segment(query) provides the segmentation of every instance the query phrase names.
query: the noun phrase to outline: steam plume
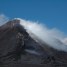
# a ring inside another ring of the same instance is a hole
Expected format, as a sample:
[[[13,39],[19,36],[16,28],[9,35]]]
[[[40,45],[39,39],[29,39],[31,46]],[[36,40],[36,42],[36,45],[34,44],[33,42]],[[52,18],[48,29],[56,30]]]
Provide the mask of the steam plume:
[[[0,14],[0,26],[4,24],[9,20],[8,17],[7,18],[4,14]]]
[[[67,43],[63,41],[65,39],[65,35],[63,35],[63,32],[61,32],[57,29],[56,28],[50,29],[44,25],[40,23],[36,22],[32,22],[32,21],[25,20],[18,18],[16,19],[20,20],[20,23],[23,27],[24,25],[24,27],[31,37],[31,34],[29,33],[32,33],[39,37],[42,41],[46,42],[48,45],[49,46],[61,51],[67,51],[67,44],[66,46]]]

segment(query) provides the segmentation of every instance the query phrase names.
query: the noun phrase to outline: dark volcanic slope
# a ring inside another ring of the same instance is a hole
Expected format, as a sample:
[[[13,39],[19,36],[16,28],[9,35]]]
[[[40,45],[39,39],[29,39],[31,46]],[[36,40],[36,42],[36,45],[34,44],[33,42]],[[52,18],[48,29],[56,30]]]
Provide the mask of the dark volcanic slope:
[[[44,50],[38,45],[39,44],[35,42],[28,34],[25,30],[20,24],[20,21],[18,20],[12,20],[14,21],[9,21],[7,24],[3,25],[0,29],[0,36],[1,34],[0,39],[0,60],[2,63],[6,63],[13,62],[14,60],[14,62],[18,61],[22,63],[41,63],[41,58],[40,57],[44,54]]]
[[[32,39],[26,31],[20,24],[20,20],[13,20],[6,23],[6,24],[0,27],[0,65],[5,65],[3,64],[7,65],[5,64],[12,65],[17,63],[18,64],[46,64],[48,67],[48,65],[51,66],[55,65],[53,66],[57,65],[66,66],[67,62],[67,53],[63,52],[60,52],[51,48],[47,46],[46,45],[45,43],[45,47],[39,46],[42,44],[44,44],[39,41],[38,43],[33,39]]]

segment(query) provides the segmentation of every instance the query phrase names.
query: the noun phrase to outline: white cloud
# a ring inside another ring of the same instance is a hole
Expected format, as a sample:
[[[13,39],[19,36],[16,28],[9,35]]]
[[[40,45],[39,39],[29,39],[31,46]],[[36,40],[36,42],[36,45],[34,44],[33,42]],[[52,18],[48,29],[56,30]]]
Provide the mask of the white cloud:
[[[67,45],[67,38],[65,38],[62,40],[63,42],[64,43]]]
[[[4,14],[0,14],[0,26],[4,24],[9,20],[8,17],[7,18]]]

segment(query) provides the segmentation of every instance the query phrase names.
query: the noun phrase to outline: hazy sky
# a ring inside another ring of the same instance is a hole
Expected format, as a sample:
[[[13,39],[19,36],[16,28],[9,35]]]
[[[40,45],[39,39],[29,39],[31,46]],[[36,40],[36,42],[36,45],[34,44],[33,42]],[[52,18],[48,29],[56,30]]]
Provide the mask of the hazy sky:
[[[44,23],[45,24],[50,28],[51,28],[55,27],[59,29],[67,34],[67,0],[0,0],[0,14],[4,14],[10,18],[10,19],[18,17],[21,18],[30,20],[34,21],[38,21]]]

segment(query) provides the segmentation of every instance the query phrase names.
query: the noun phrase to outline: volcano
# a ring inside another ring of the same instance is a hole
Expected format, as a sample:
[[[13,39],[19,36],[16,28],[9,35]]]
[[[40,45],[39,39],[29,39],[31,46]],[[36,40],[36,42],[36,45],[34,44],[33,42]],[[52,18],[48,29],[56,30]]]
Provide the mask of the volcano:
[[[67,66],[67,52],[61,51],[59,51],[49,46],[48,45],[46,42],[44,42],[35,35],[32,33],[30,34],[34,37],[31,37],[30,35],[26,30],[20,23],[20,20],[16,19],[9,21],[5,24],[1,26],[0,27],[0,65],[4,66],[5,67],[5,65],[9,66],[11,65],[13,67],[13,65],[17,66],[18,63],[20,67],[21,66],[22,66],[24,65],[26,67],[25,65],[30,65],[34,67],[35,66],[39,66],[37,67],[41,66],[44,67],[42,66],[50,67],[59,66],[63,67],[62,66],[64,67]],[[63,43],[58,40],[60,44],[61,42],[61,44]]]

